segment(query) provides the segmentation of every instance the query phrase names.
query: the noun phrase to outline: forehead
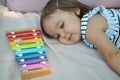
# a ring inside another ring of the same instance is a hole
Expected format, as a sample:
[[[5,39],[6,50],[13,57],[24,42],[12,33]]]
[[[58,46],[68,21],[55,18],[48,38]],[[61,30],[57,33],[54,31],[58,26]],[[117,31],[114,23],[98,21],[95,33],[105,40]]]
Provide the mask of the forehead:
[[[50,15],[51,16],[46,17],[43,21],[43,27],[50,27],[55,26],[55,25],[59,19],[58,17]]]
[[[49,26],[52,23],[53,24],[53,23],[56,23],[58,20],[62,20],[65,19],[66,16],[66,13],[69,13],[63,10],[58,9],[54,12],[53,13],[47,16],[44,18],[43,23],[44,23],[44,25],[48,25],[49,22]],[[68,15],[68,14],[67,15]],[[46,23],[47,23],[47,24]]]
[[[62,19],[62,15],[61,11],[56,10],[56,11],[48,16],[46,16],[43,20],[43,25],[46,26],[55,26],[56,23],[61,19]]]
[[[55,33],[56,26],[58,22],[60,19],[60,17],[59,16],[55,14],[52,14],[48,16],[43,20],[43,28],[46,33],[51,36],[53,36]]]
[[[48,20],[51,19],[56,19],[61,18],[64,14],[65,16],[65,13],[66,11],[58,9],[56,11],[49,15],[44,18]]]

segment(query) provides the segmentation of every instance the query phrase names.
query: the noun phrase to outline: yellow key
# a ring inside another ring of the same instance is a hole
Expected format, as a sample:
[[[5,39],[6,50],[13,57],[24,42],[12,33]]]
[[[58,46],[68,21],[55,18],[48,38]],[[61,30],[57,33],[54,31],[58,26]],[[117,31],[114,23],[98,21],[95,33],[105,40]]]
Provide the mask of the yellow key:
[[[42,38],[37,38],[39,39],[29,39],[25,40],[17,39],[13,41],[10,42],[10,46],[16,46],[18,44],[26,44],[38,42],[42,42]]]

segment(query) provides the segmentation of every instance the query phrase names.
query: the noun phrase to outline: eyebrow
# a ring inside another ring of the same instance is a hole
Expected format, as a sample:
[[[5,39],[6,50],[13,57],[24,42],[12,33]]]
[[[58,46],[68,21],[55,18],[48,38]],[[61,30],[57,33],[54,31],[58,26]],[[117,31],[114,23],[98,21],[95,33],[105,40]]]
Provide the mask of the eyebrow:
[[[56,24],[55,26],[55,30],[58,26],[58,23],[62,20],[59,19]]]
[[[58,23],[62,20],[59,19],[55,25],[55,31],[57,29],[58,25]],[[56,33],[58,35],[56,32],[52,35],[50,36],[56,38],[53,36],[56,36]]]

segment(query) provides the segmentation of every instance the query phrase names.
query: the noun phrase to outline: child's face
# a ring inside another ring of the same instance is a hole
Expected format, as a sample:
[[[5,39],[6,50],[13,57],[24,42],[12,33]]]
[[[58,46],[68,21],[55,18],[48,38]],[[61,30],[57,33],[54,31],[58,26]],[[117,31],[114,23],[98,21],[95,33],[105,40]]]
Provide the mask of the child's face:
[[[80,41],[81,37],[80,28],[80,18],[78,17],[77,16],[74,12],[71,11],[67,12],[69,11],[64,11],[59,9],[57,10],[52,14],[44,19],[43,23],[43,27],[46,33],[52,37],[56,39],[58,39],[59,42],[63,44],[72,44],[77,42]]]

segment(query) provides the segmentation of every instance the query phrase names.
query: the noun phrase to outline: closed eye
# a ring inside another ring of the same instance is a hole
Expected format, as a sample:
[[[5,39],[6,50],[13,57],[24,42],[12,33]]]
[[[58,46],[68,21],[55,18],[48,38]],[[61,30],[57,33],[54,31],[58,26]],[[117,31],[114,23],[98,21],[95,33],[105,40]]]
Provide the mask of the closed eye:
[[[60,27],[61,29],[64,28],[64,23],[62,23],[62,25]],[[60,37],[59,33],[57,36],[57,39],[61,38]]]
[[[60,35],[58,33],[57,39],[61,38],[60,37]]]
[[[64,23],[62,23],[61,28],[64,28]]]

